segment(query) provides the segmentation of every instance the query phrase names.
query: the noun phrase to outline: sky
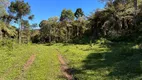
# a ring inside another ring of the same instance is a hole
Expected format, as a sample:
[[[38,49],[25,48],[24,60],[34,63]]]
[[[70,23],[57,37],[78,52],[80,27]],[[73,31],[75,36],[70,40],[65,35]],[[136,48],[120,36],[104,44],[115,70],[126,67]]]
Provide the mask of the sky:
[[[100,9],[104,7],[104,3],[100,2],[97,0],[24,0],[24,1],[29,3],[31,7],[31,14],[34,14],[35,16],[34,20],[30,22],[33,23],[37,23],[39,24],[42,20],[46,20],[51,17],[58,16],[59,18],[63,9],[70,9],[74,12],[75,12],[77,8],[82,8],[82,9],[87,17],[91,12],[92,12],[96,10],[97,8],[101,8]],[[14,0],[10,0],[12,1]]]

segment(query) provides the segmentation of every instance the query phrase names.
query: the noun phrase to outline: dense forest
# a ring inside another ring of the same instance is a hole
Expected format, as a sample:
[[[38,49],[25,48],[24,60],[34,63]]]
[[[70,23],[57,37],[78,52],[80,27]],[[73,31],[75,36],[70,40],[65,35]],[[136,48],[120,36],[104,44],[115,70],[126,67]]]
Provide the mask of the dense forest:
[[[72,12],[72,10],[68,10],[66,9],[62,10],[61,15],[60,17],[52,17],[47,20],[42,20],[39,25],[40,29],[38,30],[34,30],[34,26],[35,27],[39,26],[35,23],[36,24],[29,24],[29,20],[30,20],[34,19],[34,15],[30,14],[31,9],[29,4],[24,2],[25,1],[19,1],[11,2],[10,6],[8,6],[9,2],[5,0],[1,0],[1,19],[1,30],[0,35],[1,33],[1,39],[8,38],[19,39],[19,43],[30,42],[30,40],[35,43],[50,43],[52,42],[57,43],[61,42],[76,43],[85,43],[94,41],[100,38],[106,38],[112,40],[122,40],[135,41],[141,39],[141,34],[142,28],[141,30],[142,5],[141,0],[136,1],[130,0],[105,0],[101,1],[106,3],[106,4],[104,9],[98,9],[89,16],[84,15],[83,9],[80,8],[76,9],[76,12]],[[19,25],[20,27],[11,26],[10,23],[15,23]],[[27,17],[25,21],[25,16]],[[29,15],[28,17],[26,16]]]
[[[30,22],[37,16],[31,13],[31,7],[29,3],[22,0],[16,0],[12,1],[6,0],[0,0],[0,57],[1,57],[0,61],[4,61],[9,60],[12,65],[12,60],[14,61],[13,56],[25,56],[25,59],[21,61],[20,65],[34,52],[37,56],[37,62],[32,66],[33,72],[27,71],[28,76],[30,75],[33,77],[26,77],[26,79],[33,80],[45,80],[44,76],[40,74],[36,73],[36,71],[42,73],[47,74],[42,71],[39,70],[42,69],[49,66],[42,65],[48,62],[49,64],[54,63],[49,67],[53,67],[53,69],[58,70],[58,67],[52,65],[58,65],[55,55],[50,53],[59,53],[58,49],[60,50],[62,55],[66,57],[70,62],[69,66],[73,69],[73,73],[76,78],[70,80],[141,80],[142,68],[141,63],[142,53],[141,55],[142,43],[142,0],[97,0],[104,4],[105,2],[105,7],[102,9],[97,9],[89,14],[91,15],[85,15],[83,8],[77,8],[75,12],[70,9],[63,9],[60,14],[60,16],[55,16],[51,17],[46,20],[42,20],[39,24],[35,23],[31,24]],[[5,79],[1,78],[1,76],[5,70],[4,62],[2,64],[2,69],[0,69],[0,80],[19,80],[25,78],[25,76],[21,75],[17,77],[13,78],[9,77]],[[56,80],[57,78],[49,73],[50,77],[49,80]],[[30,74],[39,75],[43,78],[41,79]],[[10,56],[11,57],[8,59],[2,56],[4,55]],[[44,66],[38,68],[37,69],[37,64]],[[49,71],[45,69],[46,71],[51,72],[56,72],[49,69]],[[47,59],[46,55],[51,56]],[[5,47],[9,49],[4,51]],[[43,55],[39,55],[38,53],[43,53]],[[45,52],[49,53],[51,54],[45,54]],[[15,26],[11,25],[15,23]],[[5,54],[1,54],[2,51]],[[54,73],[55,75],[60,73]],[[21,47],[18,46],[20,43]],[[41,63],[45,60],[46,62]],[[17,53],[21,53],[20,55]],[[27,54],[26,56],[23,54]],[[18,59],[19,57],[14,60]],[[38,60],[41,59],[42,61]],[[55,61],[55,63],[52,62]]]

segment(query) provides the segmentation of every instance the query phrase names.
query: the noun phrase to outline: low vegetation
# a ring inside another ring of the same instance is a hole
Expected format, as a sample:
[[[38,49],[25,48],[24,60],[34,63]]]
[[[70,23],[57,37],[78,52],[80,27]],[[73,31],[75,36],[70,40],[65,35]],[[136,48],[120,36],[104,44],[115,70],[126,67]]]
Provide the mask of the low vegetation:
[[[72,72],[76,78],[83,80],[111,80],[109,79],[116,80],[140,80],[141,78],[142,69],[141,71],[142,65],[141,64],[142,51],[136,44],[130,43],[112,43],[108,45],[96,44],[94,44],[91,48],[90,45],[77,45],[71,44],[67,45],[59,44],[54,45],[53,47],[57,47],[59,49],[66,59],[66,60],[72,69]]]
[[[60,71],[58,58],[57,57],[57,52],[56,50],[51,48],[47,46],[39,45],[32,45],[28,44],[30,45],[19,45],[12,50],[10,50],[6,48],[0,48],[0,52],[3,54],[0,54],[0,64],[1,62],[0,71],[0,80],[15,80],[19,79],[26,80],[42,80],[46,79],[51,80],[60,80],[60,76],[62,75]],[[23,71],[24,67],[24,66],[28,60],[34,53],[36,56],[34,61],[27,70]],[[61,80],[63,80],[62,77]]]
[[[82,8],[77,8],[75,12],[69,9],[62,9],[61,16],[48,18],[47,20],[42,20],[39,25],[39,29],[34,29],[38,26],[36,23],[32,24],[29,23],[29,20],[33,20],[34,15],[30,14],[31,12],[31,7],[29,3],[22,0],[17,0],[13,1],[5,0],[0,0],[0,80],[66,80],[62,73],[61,65],[58,59],[58,54],[61,54],[71,69],[71,72],[77,80],[142,80],[142,70],[142,0],[99,0],[105,2],[106,6],[102,9],[98,9],[89,16],[85,15]],[[12,26],[12,23],[16,24],[18,26]]]
[[[59,61],[57,55],[58,57],[59,51],[58,53],[57,48],[63,56],[65,60],[69,65],[69,67],[73,70],[71,71],[74,76],[75,77],[82,80],[98,80],[96,79],[103,80],[116,79],[125,80],[129,79],[130,80],[140,80],[142,75],[141,72],[142,72],[141,67],[142,67],[141,63],[142,51],[139,47],[138,45],[131,43],[113,43],[109,42],[109,44],[104,43],[104,41],[99,41],[91,46],[88,44],[81,45],[77,44],[64,44],[60,43],[51,45],[52,46],[44,45],[35,45],[37,44],[31,45],[24,45],[15,47],[14,50],[10,50],[7,48],[1,48],[0,51],[4,54],[0,54],[1,59],[0,60],[1,65],[0,68],[0,79],[3,79],[8,80],[13,79],[38,80],[44,79],[55,80],[64,80],[60,67]],[[24,65],[30,57],[30,56],[34,54],[36,55],[36,57],[34,61],[26,71],[23,71],[23,67]]]

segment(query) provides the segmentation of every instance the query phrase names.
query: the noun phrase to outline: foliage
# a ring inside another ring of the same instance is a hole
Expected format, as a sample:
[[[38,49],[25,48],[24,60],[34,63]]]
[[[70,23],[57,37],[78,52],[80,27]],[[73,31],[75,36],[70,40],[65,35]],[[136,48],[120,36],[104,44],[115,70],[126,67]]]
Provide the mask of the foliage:
[[[57,31],[58,29],[58,25],[57,27],[58,22],[57,24],[58,17],[52,17],[54,18],[49,18],[48,21],[44,20],[41,22],[39,26],[40,26],[41,30],[40,29],[41,33],[41,38],[45,40],[48,40],[50,42],[52,42],[50,41],[56,37],[56,35],[58,35]]]
[[[6,38],[12,37],[16,37],[17,33],[16,29],[13,27],[9,25],[6,25],[4,22],[0,21],[0,39],[4,38],[2,37],[8,37]]]
[[[50,19],[46,20],[41,21],[40,25],[39,25],[41,29],[40,30],[40,35],[42,42],[53,42],[51,41],[56,42],[71,42],[77,38],[78,38],[78,39],[83,37],[84,34],[87,29],[86,25],[89,23],[84,19],[86,18],[82,17],[78,18],[78,20],[70,22],[66,21],[59,22],[58,18],[56,17],[51,17],[53,18],[48,18]]]
[[[16,45],[16,40],[12,39],[6,39],[6,38],[0,41],[0,47],[3,48],[4,47],[8,49],[9,50],[13,50]]]
[[[65,10],[67,9],[62,10],[60,18],[56,17],[51,17],[46,20],[42,20],[39,25],[40,29],[33,29],[38,26],[35,24],[30,25],[29,20],[31,20],[35,17],[32,15],[28,16],[27,20],[23,17],[29,15],[31,11],[30,5],[22,0],[16,0],[15,2],[11,2],[11,4],[9,7],[10,14],[5,15],[7,5],[5,5],[5,0],[0,0],[0,64],[1,62],[0,71],[0,79],[12,80],[15,79],[23,80],[24,79],[32,80],[36,79],[43,80],[47,79],[50,80],[62,79],[59,75],[61,74],[59,64],[57,57],[57,53],[56,49],[60,50],[62,55],[65,56],[67,62],[72,69],[74,76],[80,80],[140,80],[142,75],[142,52],[142,0],[100,0],[106,2],[106,5],[104,9],[98,9],[93,13],[89,16],[85,17],[83,10],[80,8],[76,9],[76,12],[74,13],[70,10]],[[23,37],[28,39],[30,42],[30,36],[33,43],[48,43],[43,45],[35,45],[37,44],[29,45],[24,44],[18,45],[16,41],[17,36],[19,37],[19,41]],[[36,54],[36,58],[34,62],[27,71],[23,71],[23,66],[29,58],[33,53]],[[21,26],[17,30],[14,26],[10,26],[10,23],[14,20]],[[128,42],[133,40],[133,43]],[[68,44],[72,42],[74,44]]]
[[[70,10],[68,10],[64,9],[61,13],[60,21],[65,21],[63,20],[69,21],[73,21],[74,19],[74,13]]]
[[[40,34],[36,36],[31,40],[36,40],[44,43],[45,42],[75,42],[82,43],[81,39],[82,40],[89,42],[93,42],[98,39],[104,37],[102,38],[106,38],[110,40],[114,40],[118,41],[130,39],[131,40],[135,40],[136,37],[140,37],[141,29],[142,31],[141,24],[142,10],[141,5],[142,7],[141,0],[131,1],[133,0],[100,0],[106,2],[106,5],[104,9],[97,9],[94,13],[87,17],[85,16],[83,11],[81,8],[77,8],[74,14],[72,11],[73,10],[68,9],[70,10],[63,9],[61,13],[61,15],[59,19],[56,17],[52,17],[47,20],[43,20],[39,25],[41,29],[40,30]],[[27,36],[26,37],[31,35],[30,29],[38,25],[30,25],[28,21],[29,20],[24,20],[24,16],[28,15],[28,18],[26,19],[32,20],[34,17],[34,15],[30,15],[31,9],[30,10],[30,5],[27,3],[26,2],[17,0],[18,1],[12,1],[10,6],[9,7],[10,14],[5,15],[1,17],[0,18],[2,21],[6,23],[6,25],[9,25],[12,20],[16,21],[20,26],[18,30],[19,30],[19,36],[18,34],[19,42],[20,42],[23,36],[25,37],[25,36],[23,33],[23,32],[28,34],[26,34]],[[87,34],[88,40],[85,40],[86,36]],[[76,17],[76,20],[73,19]],[[131,37],[132,39],[128,38]]]
[[[28,21],[24,20],[23,21],[23,17],[30,14],[31,8],[30,10],[30,5],[29,4],[24,2],[25,1],[17,1],[13,2],[12,0],[10,7],[9,5],[9,10],[12,14],[13,12],[13,15],[17,15],[14,17],[18,18],[16,20],[19,24],[19,32],[17,33],[19,33],[18,37],[19,39],[19,43],[23,42],[22,39],[23,41],[22,37],[25,35],[22,35],[22,31],[24,30],[21,30],[26,28],[24,28],[23,28],[22,24],[24,24],[24,27],[27,26],[25,27],[29,27],[29,25]],[[29,19],[32,20],[34,16],[35,15],[31,15],[30,17],[29,15]],[[27,39],[28,41],[30,40],[28,39]]]
[[[137,27],[138,25],[134,23],[137,22],[142,22],[137,20],[139,19],[135,18],[137,16],[141,17],[137,14],[136,16],[134,12],[135,12],[133,5],[132,7],[133,3],[132,1],[117,0],[113,0],[113,2],[107,2],[106,7],[102,10],[96,10],[96,12],[90,16],[89,21],[90,21],[91,29],[92,30],[90,34],[91,34],[93,39],[96,39],[100,37],[105,37],[115,39],[119,39],[120,37],[124,37],[126,39],[131,36],[134,36],[135,33],[138,33],[138,29],[139,31],[140,27],[139,28]],[[140,0],[138,0],[139,4],[136,5],[140,6],[141,5]],[[140,13],[140,11],[137,11],[137,13]],[[139,10],[142,8],[138,8]]]
[[[30,13],[30,7],[28,3],[24,3],[24,1],[18,1],[14,2],[11,2],[11,4],[9,8],[9,9],[11,12],[16,14],[16,16],[21,18],[21,17],[26,15]]]
[[[83,17],[84,15],[84,14],[81,8],[78,8],[74,14],[74,15],[78,20],[79,17]]]

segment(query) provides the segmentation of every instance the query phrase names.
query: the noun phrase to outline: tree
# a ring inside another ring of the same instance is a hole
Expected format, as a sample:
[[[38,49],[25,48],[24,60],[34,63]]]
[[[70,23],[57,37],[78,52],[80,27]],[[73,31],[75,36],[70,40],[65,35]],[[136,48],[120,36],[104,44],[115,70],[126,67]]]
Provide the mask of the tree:
[[[68,10],[64,9],[61,13],[60,21],[68,21],[69,22],[74,20],[74,13],[70,10]]]
[[[31,32],[30,27],[29,21],[27,20],[22,20],[21,23],[22,27],[21,28],[21,35],[22,33],[21,37],[22,41],[21,39],[22,43],[29,43],[30,39]]]
[[[33,20],[34,19],[34,15],[30,15],[28,18],[29,20]]]
[[[78,8],[74,14],[75,18],[76,16],[77,21],[75,22],[76,24],[76,36],[79,37],[81,36],[81,32],[82,34],[84,29],[83,30],[84,26],[85,19],[84,14],[81,8]]]
[[[48,32],[49,31],[48,28],[46,27],[48,22],[47,20],[43,20],[40,22],[39,27],[40,27],[40,36],[41,36],[42,41],[44,41],[45,42],[46,41],[45,39],[47,38],[47,35],[49,32]],[[48,31],[47,30],[48,30]]]
[[[135,16],[137,13],[137,0],[134,0],[134,4],[135,12]]]
[[[52,17],[48,19],[48,23],[50,23],[48,25],[50,26],[49,31],[50,38],[50,42],[53,41],[57,42],[56,41],[56,40],[58,33],[57,35],[58,31],[57,33],[58,29],[57,27],[58,17]]]
[[[137,33],[137,26],[134,24],[138,23],[141,24],[138,22],[137,15],[134,13],[139,13],[140,15],[138,7],[141,3],[140,2],[142,1],[138,0],[135,2],[135,7],[133,7],[134,3],[133,1],[135,0],[102,0],[100,1],[104,1],[106,2],[106,6],[105,8],[101,10],[97,10],[92,16],[91,15],[89,19],[90,23],[92,32],[93,36],[92,34],[93,39],[95,37],[97,38],[102,37],[106,36],[104,37],[110,37],[108,38],[113,37],[113,38],[132,36],[136,31]],[[137,1],[138,1],[139,4],[137,4]],[[139,19],[140,21],[140,18]]]
[[[68,10],[64,9],[61,13],[60,22],[61,20],[62,25],[64,25],[65,30],[64,28],[65,32],[65,37],[66,35],[65,40],[66,38],[65,42],[68,42],[66,41],[70,40],[70,35],[69,37],[70,31],[71,24],[70,24],[73,20],[74,22],[74,13],[70,10]]]
[[[78,20],[79,17],[83,17],[84,15],[84,14],[81,8],[78,8],[74,14],[74,15]]]
[[[24,16],[28,15],[30,12],[31,11],[30,8],[29,4],[24,2],[25,1],[18,1],[18,0],[14,2],[11,2],[11,4],[9,8],[10,12],[14,14],[15,14],[18,19],[19,25],[20,26],[19,29],[19,43],[21,43],[21,34],[22,36],[21,31],[22,25],[21,27],[21,22]]]
[[[58,19],[58,17],[52,17],[47,20],[45,20],[41,21],[40,25],[39,25],[41,29],[40,28],[41,34],[41,38],[45,41],[43,42],[47,42],[56,41],[56,40],[58,33],[59,30],[58,29],[57,23]]]

